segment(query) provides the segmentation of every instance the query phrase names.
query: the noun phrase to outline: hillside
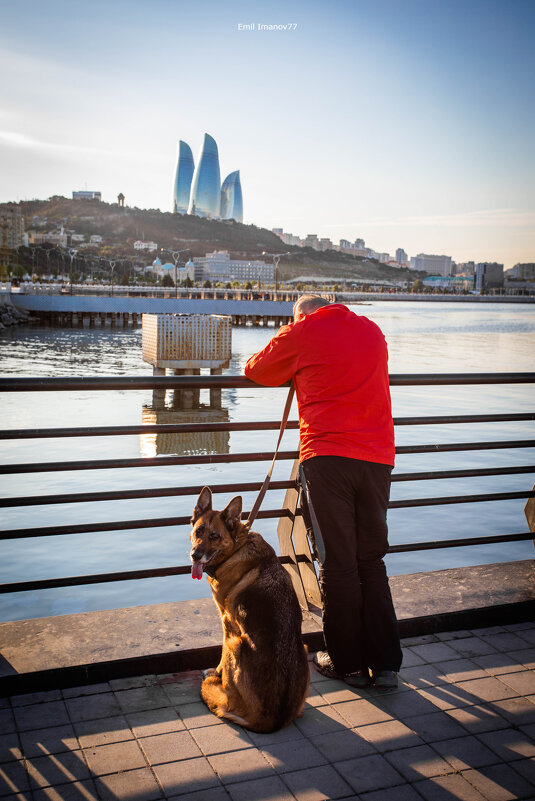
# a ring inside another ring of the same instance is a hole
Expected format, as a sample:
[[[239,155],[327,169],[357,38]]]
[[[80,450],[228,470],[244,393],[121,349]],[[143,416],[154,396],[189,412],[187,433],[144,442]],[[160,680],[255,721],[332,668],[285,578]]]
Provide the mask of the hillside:
[[[281,280],[306,276],[314,276],[335,279],[343,278],[400,280],[406,277],[409,271],[396,269],[377,262],[334,251],[319,252],[312,249],[287,246],[271,231],[252,225],[246,225],[232,221],[216,221],[188,215],[179,215],[154,209],[121,208],[117,205],[94,200],[76,200],[55,196],[45,201],[41,200],[24,201],[19,204],[25,219],[26,229],[50,231],[59,226],[84,234],[100,234],[103,238],[103,245],[125,255],[133,253],[133,242],[138,239],[157,241],[159,248],[174,250],[188,248],[192,256],[199,256],[213,250],[228,250],[233,258],[262,258],[262,252],[275,253],[290,251],[291,257],[281,259],[279,270]]]

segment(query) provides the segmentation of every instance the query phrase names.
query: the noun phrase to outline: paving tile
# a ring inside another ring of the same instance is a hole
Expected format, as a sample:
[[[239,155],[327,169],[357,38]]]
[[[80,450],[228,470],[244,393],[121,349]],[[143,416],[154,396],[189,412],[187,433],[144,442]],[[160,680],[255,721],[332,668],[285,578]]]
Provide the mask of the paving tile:
[[[526,629],[517,631],[518,636],[525,640],[527,642],[531,644],[535,645],[535,626],[530,626],[532,627]]]
[[[518,695],[518,693],[504,684],[499,680],[493,677],[479,679],[463,682],[459,682],[456,687],[474,698],[473,704],[482,701],[494,701],[513,697]]]
[[[431,663],[435,662],[440,663],[458,658],[458,652],[449,644],[437,642],[416,646],[411,649],[414,654],[419,657],[425,662]]]
[[[277,731],[268,733],[260,733],[249,731],[247,733],[252,742],[258,747],[263,748],[268,745],[298,740],[302,741],[305,739],[303,734],[297,727],[294,722]]]
[[[386,721],[392,719],[392,715],[376,703],[366,699],[359,699],[354,701],[338,703],[332,707],[341,717],[343,721],[349,723],[351,727],[359,726],[370,723],[376,723]]]
[[[55,754],[71,750],[77,750],[79,747],[74,728],[69,724],[57,727],[52,727],[36,730],[25,731],[20,733],[21,744],[24,754],[27,758],[31,757],[42,756],[48,754]]]
[[[110,688],[115,691],[155,685],[157,682],[157,678],[155,674],[146,674],[146,675],[122,678],[118,679],[113,679],[109,681]]]
[[[252,742],[245,730],[243,728],[230,724],[226,723],[217,727],[194,728],[190,732],[197,744],[205,755],[209,755],[231,751],[237,751],[252,746]]]
[[[434,642],[438,642],[439,638],[434,634],[427,634],[411,637],[402,638],[401,643],[403,647],[407,647],[429,643]]]
[[[8,762],[0,765],[0,797],[9,794],[25,793],[29,791],[29,781],[27,771],[22,761]]]
[[[506,674],[499,677],[499,680],[515,691],[515,693],[522,695],[529,695],[535,693],[535,671],[523,671]]]
[[[229,801],[230,797],[225,788],[218,786],[217,787],[209,788],[191,793],[180,794],[180,796],[168,796],[169,801]]]
[[[321,693],[319,688],[315,685],[310,685],[309,695],[307,697],[306,701],[306,705],[315,707],[318,706],[325,705],[326,700]]]
[[[398,676],[412,688],[426,688],[446,683],[447,679],[442,675],[442,671],[440,667],[432,664],[424,664],[414,667],[402,668]]]
[[[414,651],[409,648],[404,647],[402,650],[403,652],[403,658],[402,663],[403,667],[410,667],[425,664],[425,660],[418,656]]]
[[[463,772],[462,776],[468,780],[483,796],[491,801],[516,801],[523,799],[533,798],[533,786],[523,777],[506,764],[500,764]]]
[[[262,752],[265,758],[272,767],[279,773],[305,769],[325,764],[329,761],[323,753],[315,747],[313,743],[307,740],[273,744],[264,748]],[[350,756],[356,756],[355,752]],[[325,735],[324,736],[331,737],[331,735]]]
[[[15,731],[16,729],[15,719],[11,709],[5,708],[0,710],[0,731],[4,734]]]
[[[533,624],[532,621],[525,621],[527,622],[522,622],[509,624],[505,624],[504,627],[507,631],[520,631],[520,630],[533,628]]]
[[[404,718],[405,725],[413,731],[425,742],[430,743],[438,741],[466,735],[466,730],[458,723],[449,716],[446,712],[440,711],[420,716]]]
[[[165,796],[180,795],[186,793],[191,793],[207,788],[220,786],[220,783],[207,759],[203,757],[199,757],[182,762],[175,762],[158,765],[153,768],[155,774],[163,789]]]
[[[391,788],[387,788],[377,791],[361,794],[359,797],[359,801],[422,801],[421,797],[410,785],[407,784]]]
[[[82,748],[134,739],[133,734],[124,716],[117,716],[115,717],[104,718],[93,720],[75,722],[74,727]]]
[[[295,797],[288,789],[278,776],[272,776],[249,781],[242,782],[235,784],[227,785],[227,790],[232,800],[233,801],[295,801]]]
[[[480,655],[495,653],[498,649],[494,646],[494,637],[483,638],[479,637],[470,637],[461,640],[449,641],[449,645],[458,653],[468,658],[474,657]]]
[[[52,690],[50,691],[29,693],[25,694],[11,696],[11,706],[16,707],[37,704],[46,702],[62,700],[62,698],[60,690]]]
[[[531,758],[535,757],[535,742],[527,735],[519,731],[512,729],[504,729],[499,731],[485,733],[479,734],[479,739],[499,756],[501,760],[506,762],[523,757],[526,758]]]
[[[197,701],[198,702],[179,705],[177,707],[178,712],[186,728],[195,728],[222,724],[223,720],[210,712],[203,702]]]
[[[169,701],[167,696],[161,687],[153,686],[139,687],[115,692],[115,696],[123,712],[130,712],[141,711],[169,706]]]
[[[45,728],[46,727],[57,725],[64,725],[70,723],[64,701],[61,700],[33,705],[17,707],[13,710],[17,727],[19,731]]]
[[[76,750],[54,755],[50,755],[32,758],[26,761],[31,787],[40,787],[55,786],[90,778],[89,770],[81,750]]]
[[[535,648],[531,647],[521,651],[514,651],[509,653],[509,657],[513,660],[527,668],[533,670],[535,669]]]
[[[317,767],[284,774],[284,781],[298,801],[325,801],[329,799],[346,798],[351,794],[351,788],[329,764]]]
[[[149,763],[153,765],[179,760],[202,756],[201,752],[197,744],[188,731],[178,731],[145,738],[139,741],[139,743]]]
[[[19,735],[15,732],[10,732],[5,734],[1,733],[0,736],[0,763],[15,761],[22,758],[22,754],[21,745],[19,739]]]
[[[475,628],[471,630],[472,636],[487,637],[491,637],[497,634],[502,633],[506,630],[504,626],[498,625],[493,626],[488,626],[479,628]]]
[[[333,765],[336,769],[358,794],[404,784],[404,780],[398,772],[380,755],[372,755],[364,757],[338,762]]]
[[[103,801],[140,801],[153,801],[162,798],[162,793],[150,769],[145,767],[138,769],[123,771],[99,777],[97,784],[99,796]],[[73,799],[73,801],[85,801],[85,799]]]
[[[518,663],[518,660],[512,658],[508,653],[499,653],[475,657],[473,661],[488,673],[488,674],[498,676],[502,674],[521,671],[525,670],[525,666]]]
[[[392,720],[376,724],[373,724],[357,728],[356,732],[374,746],[374,748],[381,752],[407,748],[411,746],[417,746],[422,744],[422,740],[410,729],[400,721],[396,720]]]
[[[208,758],[212,767],[221,781],[226,784],[255,779],[275,775],[275,772],[273,768],[259,751],[253,748],[249,748],[243,750],[213,755]]]
[[[351,730],[347,729],[339,732],[333,732],[317,736],[311,737],[310,741],[324,756],[330,762],[344,760],[376,753],[376,750],[372,744],[362,737],[358,730]],[[301,749],[302,743],[297,743],[296,747]]]
[[[185,673],[174,674],[166,677],[162,676],[157,676],[157,686],[161,687],[172,705],[186,704],[196,702],[200,700],[200,689],[202,681],[201,675],[201,671],[189,671]]]
[[[479,739],[474,736],[467,736],[433,743],[433,748],[445,759],[449,762],[456,771],[460,771],[471,768],[476,768],[487,765],[495,764],[498,760],[495,752],[491,750]]]
[[[460,708],[474,704],[477,700],[473,696],[469,695],[455,684],[448,684],[433,688],[418,690],[419,695],[429,703],[436,709],[447,710],[455,708]]]
[[[295,720],[295,725],[305,736],[310,737],[330,732],[340,731],[347,727],[347,719],[344,713],[344,717],[337,711],[338,707],[345,707],[347,704],[340,704],[335,706],[328,706],[317,708],[307,708],[303,716]],[[354,702],[346,702],[350,704],[362,703],[359,700]]]
[[[467,630],[458,630],[460,631],[441,632],[437,632],[436,636],[438,640],[446,642],[452,640],[461,639],[473,636],[472,632]]]
[[[411,691],[406,693],[396,694],[390,694],[382,696],[377,699],[380,704],[391,717],[402,718],[422,714],[428,714],[436,711],[436,705],[423,697],[423,691]],[[437,692],[437,688],[433,688],[432,693]]]
[[[57,789],[50,787],[34,789],[32,792],[33,801],[99,801],[99,797],[96,791],[95,785],[92,779],[87,779],[82,781],[59,785]]]
[[[508,723],[502,716],[498,714],[493,703],[492,707],[484,705],[476,705],[464,708],[446,710],[446,714],[459,723],[469,732],[475,734],[481,732],[497,730],[501,728],[508,728]]]
[[[494,635],[491,640],[493,646],[498,650],[504,652],[508,652],[518,650],[523,648],[525,644],[525,640],[520,636],[511,632],[505,632],[503,633]]]
[[[112,692],[105,693],[99,693],[81,697],[66,699],[65,703],[70,717],[73,722],[116,716],[121,714],[121,710]]]
[[[171,707],[158,708],[159,709],[130,713],[125,715],[129,725],[134,733],[136,737],[140,738],[175,731],[184,730],[185,726],[183,722],[179,717],[177,711]]]
[[[90,768],[93,774],[99,776],[110,773],[114,773],[120,770],[132,770],[136,768],[146,767],[146,762],[137,742],[133,741],[128,741],[92,747],[85,749],[84,752]]]
[[[318,687],[317,691],[323,699],[323,704],[327,703],[332,704],[342,702],[358,700],[366,697],[366,689],[353,688],[343,682],[334,682]],[[319,704],[313,704],[316,706]]]
[[[535,760],[531,759],[520,759],[510,763],[511,768],[522,776],[535,787]]]
[[[62,696],[66,699],[68,698],[83,697],[91,695],[106,693],[110,692],[111,688],[109,682],[100,683],[69,688],[62,689]]]
[[[388,753],[385,756],[389,763],[409,782],[413,782],[423,778],[428,778],[447,774],[453,772],[451,766],[442,758],[428,745],[422,745],[412,748],[408,748]]]
[[[498,714],[515,725],[525,725],[535,722],[535,705],[527,698],[512,698],[508,699],[495,701],[492,706]]]
[[[463,658],[447,661],[438,666],[439,671],[446,682],[452,683],[469,680],[477,678],[483,678],[487,677],[486,671],[479,666],[473,659]]]
[[[455,774],[451,774],[446,776],[433,778],[420,782],[415,783],[412,787],[427,801],[487,801],[487,799],[464,778],[460,775]]]

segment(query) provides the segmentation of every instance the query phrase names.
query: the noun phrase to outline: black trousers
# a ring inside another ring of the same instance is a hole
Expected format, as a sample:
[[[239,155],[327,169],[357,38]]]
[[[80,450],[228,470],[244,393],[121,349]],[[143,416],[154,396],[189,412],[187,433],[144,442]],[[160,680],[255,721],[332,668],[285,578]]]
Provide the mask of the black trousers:
[[[319,529],[310,533],[320,566],[319,576],[323,602],[323,626],[326,646],[337,672],[344,674],[369,667],[373,670],[399,670],[402,659],[398,627],[383,558],[388,548],[386,515],[390,489],[391,466],[337,456],[319,456],[303,461],[300,472],[305,476],[305,496],[315,515]]]

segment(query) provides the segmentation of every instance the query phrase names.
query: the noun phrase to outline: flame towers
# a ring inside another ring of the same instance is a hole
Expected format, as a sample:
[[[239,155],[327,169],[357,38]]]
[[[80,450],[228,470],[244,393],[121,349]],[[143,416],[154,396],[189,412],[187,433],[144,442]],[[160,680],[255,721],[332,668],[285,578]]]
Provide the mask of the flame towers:
[[[243,222],[243,202],[239,171],[235,171],[229,174],[221,186],[218,149],[215,140],[209,134],[205,134],[201,152],[195,167],[191,149],[183,140],[179,141],[177,163],[174,182],[173,211],[177,213],[186,213],[207,218],[232,219]]]

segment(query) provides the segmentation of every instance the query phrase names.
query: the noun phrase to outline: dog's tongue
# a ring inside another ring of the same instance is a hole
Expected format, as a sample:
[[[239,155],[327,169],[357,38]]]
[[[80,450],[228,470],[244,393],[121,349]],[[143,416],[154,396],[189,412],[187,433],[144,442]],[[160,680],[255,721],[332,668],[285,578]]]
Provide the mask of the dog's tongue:
[[[202,579],[203,571],[203,567],[202,563],[198,562],[193,562],[192,565],[192,578],[201,580]]]

